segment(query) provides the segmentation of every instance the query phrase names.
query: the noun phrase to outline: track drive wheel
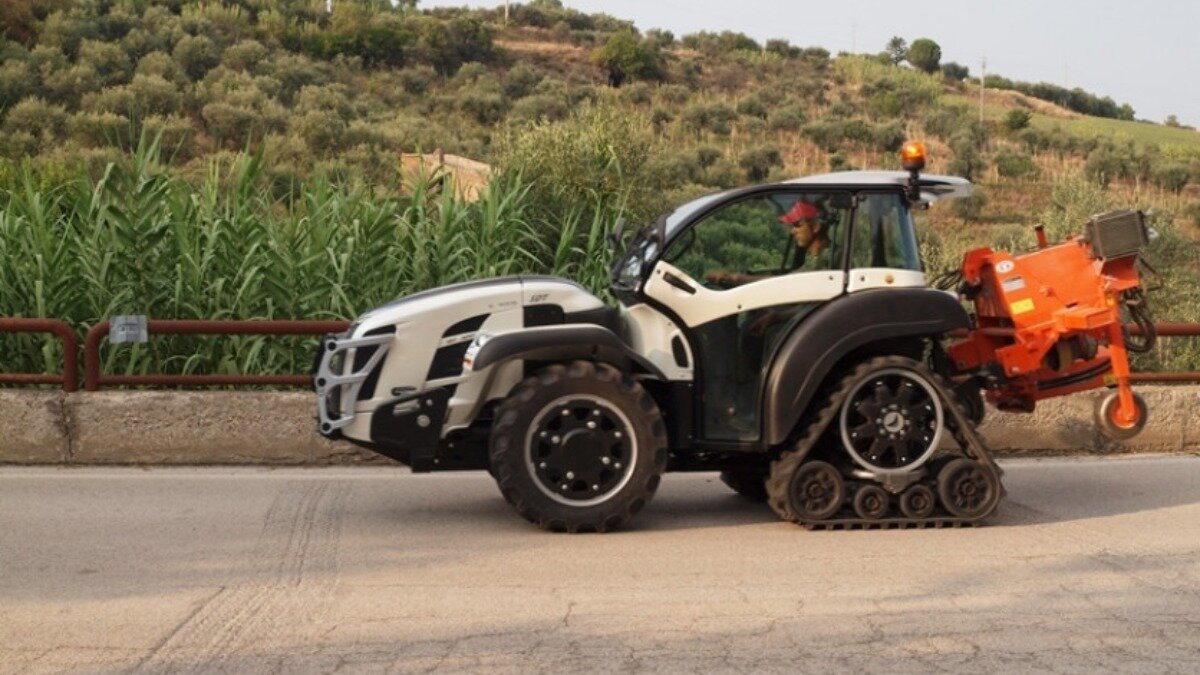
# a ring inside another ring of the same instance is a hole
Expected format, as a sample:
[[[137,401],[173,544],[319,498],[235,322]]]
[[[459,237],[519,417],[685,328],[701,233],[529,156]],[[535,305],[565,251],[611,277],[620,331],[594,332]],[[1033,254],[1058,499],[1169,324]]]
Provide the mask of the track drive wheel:
[[[1122,423],[1116,419],[1116,414],[1120,405],[1119,400],[1119,392],[1114,390],[1098,401],[1094,410],[1094,417],[1096,425],[1103,435],[1111,440],[1118,441],[1127,440],[1139,434],[1146,424],[1148,417],[1148,408],[1144,399],[1137,393],[1132,394],[1137,411],[1137,419],[1131,424]]]
[[[609,531],[626,523],[654,496],[667,462],[667,436],[659,411],[652,397],[633,378],[606,364],[576,361],[569,364],[550,366],[520,383],[497,410],[490,442],[490,458],[501,493],[521,516],[545,529],[570,532]]]
[[[739,495],[751,501],[764,501],[768,498],[765,483],[768,474],[765,469],[760,470],[744,468],[723,470],[720,474],[720,480],[727,486]]]
[[[843,383],[849,392],[841,404],[838,418],[840,437],[843,447],[852,460],[861,467],[878,475],[893,475],[906,474],[924,464],[933,454],[946,430],[948,415],[934,385],[937,375],[922,363],[900,356],[875,358],[860,365]]]
[[[990,511],[1001,495],[999,483],[994,473],[975,460],[960,457],[948,463],[940,472],[937,479],[939,496],[943,506],[951,515],[962,518],[976,518]]]

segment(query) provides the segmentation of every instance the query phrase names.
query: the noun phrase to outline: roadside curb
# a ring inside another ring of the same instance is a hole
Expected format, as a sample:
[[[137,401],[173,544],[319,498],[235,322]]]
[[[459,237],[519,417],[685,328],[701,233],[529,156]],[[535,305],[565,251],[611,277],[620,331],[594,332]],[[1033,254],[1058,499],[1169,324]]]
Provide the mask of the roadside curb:
[[[306,392],[208,392],[116,391],[64,394],[56,391],[0,389],[0,464],[143,465],[331,465],[393,462],[345,442],[332,442],[315,432],[313,396]],[[1152,414],[1144,432],[1127,443],[1114,443],[1100,436],[1092,420],[1093,402],[1107,392],[1088,392],[1041,403],[1032,415],[1007,414],[990,411],[980,431],[999,456],[1200,452],[1200,430],[1189,431],[1189,422],[1200,397],[1200,386],[1139,386]]]

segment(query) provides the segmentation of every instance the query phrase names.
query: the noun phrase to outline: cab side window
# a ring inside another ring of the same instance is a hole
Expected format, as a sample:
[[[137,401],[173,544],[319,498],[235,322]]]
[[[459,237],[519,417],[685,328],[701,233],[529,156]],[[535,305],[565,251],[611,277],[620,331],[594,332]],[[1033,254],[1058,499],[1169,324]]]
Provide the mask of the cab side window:
[[[895,193],[861,194],[855,215],[852,236],[851,268],[882,268],[905,269],[918,271],[922,269],[910,213],[902,196]]]
[[[848,209],[834,202],[828,194],[787,192],[752,197],[721,207],[698,222],[674,241],[665,253],[665,259],[708,288],[719,290],[752,280],[797,272],[840,268],[843,224],[848,218]],[[813,227],[813,232],[797,234],[794,228]],[[740,283],[729,284],[730,275],[740,277]],[[810,222],[800,222],[802,218],[811,218]]]
[[[666,259],[693,278],[707,286],[718,273],[755,271],[766,274],[779,274],[783,265],[783,248],[787,234],[778,222],[778,208],[768,197],[757,197],[744,200],[722,207],[693,226],[691,230],[672,243],[666,254]]]

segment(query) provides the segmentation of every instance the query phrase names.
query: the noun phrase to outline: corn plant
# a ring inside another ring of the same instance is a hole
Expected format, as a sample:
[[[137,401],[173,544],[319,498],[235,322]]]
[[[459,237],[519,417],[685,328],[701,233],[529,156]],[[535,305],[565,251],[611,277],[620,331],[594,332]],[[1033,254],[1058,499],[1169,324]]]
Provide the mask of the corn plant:
[[[318,176],[283,198],[272,196],[261,156],[244,154],[225,162],[214,161],[202,178],[192,184],[161,167],[157,143],[144,140],[126,163],[112,165],[94,180],[82,174],[47,188],[29,165],[9,175],[0,186],[0,316],[63,318],[80,330],[117,314],[142,314],[161,319],[348,319],[387,300],[435,286],[483,277],[545,272],[573,278],[600,292],[606,281],[607,252],[603,237],[621,210],[585,194],[581,203],[559,218],[534,208],[528,183],[502,176],[473,203],[440,188],[439,175],[417,175],[403,187],[334,180]],[[310,339],[242,336],[238,337],[162,337],[143,345],[105,347],[104,366],[108,373],[300,373],[311,364]],[[0,335],[0,371],[53,371],[61,360],[58,346],[37,336]]]

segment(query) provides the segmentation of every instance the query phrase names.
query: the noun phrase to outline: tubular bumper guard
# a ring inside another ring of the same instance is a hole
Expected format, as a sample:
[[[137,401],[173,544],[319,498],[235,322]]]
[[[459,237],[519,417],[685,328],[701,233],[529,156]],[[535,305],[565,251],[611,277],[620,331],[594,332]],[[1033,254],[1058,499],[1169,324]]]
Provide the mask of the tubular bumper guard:
[[[355,416],[355,407],[362,384],[386,355],[394,338],[392,334],[355,338],[350,337],[352,330],[343,334],[330,334],[324,338],[314,378],[314,386],[317,394],[319,419],[318,430],[322,435],[331,436],[337,431],[351,424]],[[355,368],[355,350],[365,347],[374,347],[372,354],[360,368]]]

